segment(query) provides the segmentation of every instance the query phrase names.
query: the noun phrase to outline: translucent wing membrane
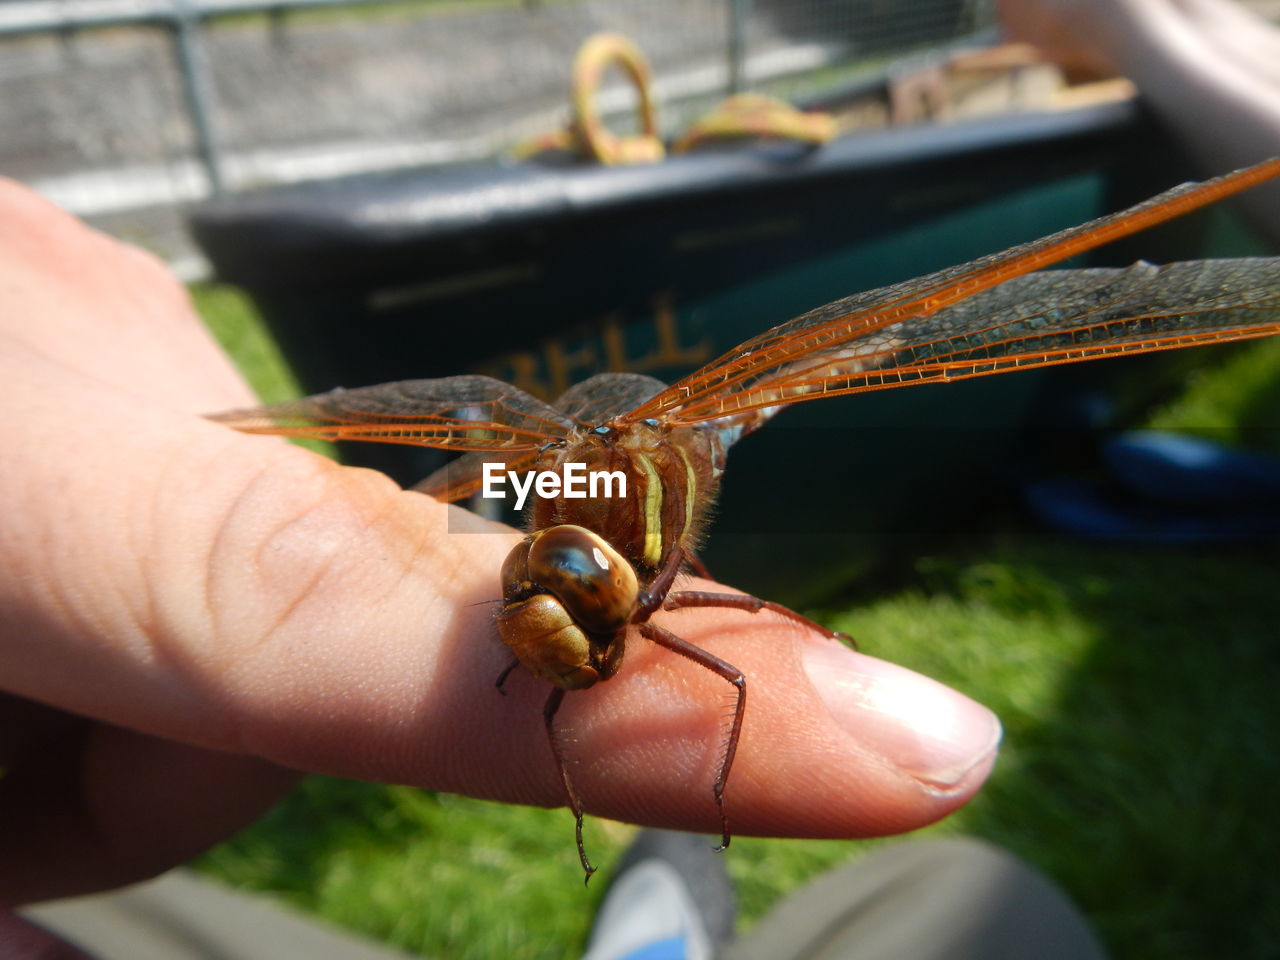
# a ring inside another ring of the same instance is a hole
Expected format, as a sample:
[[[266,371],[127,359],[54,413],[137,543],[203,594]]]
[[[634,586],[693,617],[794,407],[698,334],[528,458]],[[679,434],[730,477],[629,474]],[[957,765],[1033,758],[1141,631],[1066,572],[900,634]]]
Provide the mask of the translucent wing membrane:
[[[1185,184],[1120,213],[921,278],[832,302],[757,336],[670,387],[636,374],[601,374],[573,388],[551,406],[506,383],[478,375],[410,381],[324,394],[285,404],[218,415],[212,419],[244,431],[336,440],[359,440],[427,446],[473,454],[422,482],[417,489],[452,500],[478,489],[485,460],[501,461],[510,469],[529,468],[542,445],[563,439],[575,428],[656,418],[673,425],[717,421],[725,447],[763,422],[777,407],[804,400],[924,382],[967,378],[1030,367],[1280,333],[1280,258],[1179,263],[1161,267],[1142,263],[1120,270],[1071,270],[1031,274],[1071,256],[1180,215],[1280,175],[1280,157],[1201,184]]]
[[[509,384],[485,376],[458,376],[428,380],[405,381],[349,390],[342,389],[278,405],[214,415],[211,419],[246,432],[337,440],[359,440],[414,445],[461,451],[511,451],[534,450],[547,442],[563,438],[573,425],[572,419],[551,406]]]
[[[597,375],[572,387],[556,400],[555,407],[560,414],[586,427],[598,425],[610,418],[631,409],[664,388],[665,384],[651,377],[630,373],[607,373]],[[473,451],[454,460],[415,485],[412,489],[445,501],[460,500],[480,492],[483,484],[483,471],[486,463],[501,463],[504,470],[519,472],[533,467],[538,451],[537,447],[530,449],[512,449],[501,451]]]
[[[480,493],[484,481],[483,472],[485,463],[497,463],[502,465],[502,470],[518,472],[533,468],[539,451],[535,448],[528,450],[516,450],[504,452],[478,451],[467,453],[438,469],[410,489],[446,502],[460,500]]]
[[[881,327],[856,339],[812,344],[792,362],[738,378],[728,396],[712,390],[677,407],[666,417],[673,422],[694,422],[816,398],[932,381],[964,379],[1013,369],[1080,361],[1105,356],[1280,334],[1280,258],[1181,262],[1159,267],[1140,262],[1128,268],[1050,271],[1017,278],[938,311]]]
[[[882,354],[898,336],[888,329],[917,320],[932,324],[945,310],[1008,281],[1228,196],[1280,174],[1280,157],[1200,184],[1184,184],[1127,210],[974,261],[901,284],[835,301],[757,336],[651,398],[622,419],[631,420],[663,416],[674,422],[702,421],[735,411],[938,377],[909,376],[898,382],[888,371],[894,362],[880,361],[882,379],[844,382],[866,354]],[[953,375],[974,376],[1037,363],[1062,362],[1105,355],[1095,350],[1078,356],[1030,354],[1013,363],[1015,349],[1011,346],[999,355],[1009,362],[986,369],[956,370]],[[1201,340],[1260,336],[1273,331],[1256,329],[1234,336],[1219,324],[1216,336],[1149,338],[1139,349],[1147,350],[1186,345]],[[804,371],[803,388],[778,390],[793,381],[799,369]],[[832,366],[825,377],[819,368],[803,366],[816,358]],[[1096,324],[1095,339],[1115,328]],[[982,329],[986,322],[964,313],[968,322]],[[964,333],[953,325],[948,338]],[[1189,316],[1197,312],[1187,304],[1182,311]]]
[[[656,378],[634,373],[604,373],[593,376],[569,389],[556,400],[555,407],[585,426],[597,426],[611,418],[626,413],[666,388],[666,384]]]

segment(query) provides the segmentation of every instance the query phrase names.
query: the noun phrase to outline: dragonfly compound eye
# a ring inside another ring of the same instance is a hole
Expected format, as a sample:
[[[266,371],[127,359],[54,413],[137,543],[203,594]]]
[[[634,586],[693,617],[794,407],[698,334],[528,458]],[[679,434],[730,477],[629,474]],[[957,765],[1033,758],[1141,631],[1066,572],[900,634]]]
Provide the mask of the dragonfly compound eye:
[[[555,595],[579,624],[590,633],[606,636],[614,634],[628,623],[634,610],[639,588],[634,568],[606,541],[591,531],[577,525],[558,525],[541,532],[531,542],[527,556],[528,579]]]
[[[530,594],[528,566],[528,557],[531,540],[527,537],[508,553],[501,571],[501,580],[504,600],[509,604],[527,598]]]

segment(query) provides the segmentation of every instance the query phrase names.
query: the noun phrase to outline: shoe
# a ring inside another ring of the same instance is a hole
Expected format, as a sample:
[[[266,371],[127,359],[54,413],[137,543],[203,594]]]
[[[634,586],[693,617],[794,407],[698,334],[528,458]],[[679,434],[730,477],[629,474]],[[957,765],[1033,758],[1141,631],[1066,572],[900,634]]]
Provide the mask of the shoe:
[[[732,936],[737,904],[722,855],[714,850],[708,838],[692,834],[648,829],[641,831],[622,858],[597,913],[584,960],[711,960]]]

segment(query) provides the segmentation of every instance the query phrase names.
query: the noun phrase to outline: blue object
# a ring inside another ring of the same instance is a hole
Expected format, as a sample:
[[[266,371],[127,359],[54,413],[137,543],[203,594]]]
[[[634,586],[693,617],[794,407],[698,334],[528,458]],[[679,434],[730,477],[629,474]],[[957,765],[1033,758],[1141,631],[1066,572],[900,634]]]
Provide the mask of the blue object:
[[[681,937],[672,937],[648,944],[634,952],[627,955],[619,960],[686,960],[687,956],[685,939]]]
[[[1135,431],[1118,435],[1105,444],[1103,454],[1116,479],[1137,493],[1171,503],[1194,504],[1220,508],[1253,505],[1280,504],[1280,457],[1240,452],[1216,443],[1185,435],[1155,431]]]
[[[1171,544],[1242,542],[1280,538],[1280,458],[1234,451],[1222,445],[1177,434],[1145,431],[1122,434],[1105,443],[1102,454],[1111,474],[1109,484],[1059,478],[1033,482],[1023,490],[1028,504],[1043,522],[1059,530],[1090,539]]]

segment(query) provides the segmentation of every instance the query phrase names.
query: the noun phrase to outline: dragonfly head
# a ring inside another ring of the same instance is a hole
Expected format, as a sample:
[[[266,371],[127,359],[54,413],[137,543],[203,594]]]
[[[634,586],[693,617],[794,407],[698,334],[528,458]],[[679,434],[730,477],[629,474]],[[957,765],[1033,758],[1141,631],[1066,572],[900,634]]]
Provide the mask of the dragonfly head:
[[[581,526],[562,524],[533,533],[513,549],[504,563],[502,573],[504,606],[496,621],[501,638],[532,673],[566,689],[582,689],[612,675],[620,664],[623,632],[635,608],[640,586],[634,568],[601,537]]]

